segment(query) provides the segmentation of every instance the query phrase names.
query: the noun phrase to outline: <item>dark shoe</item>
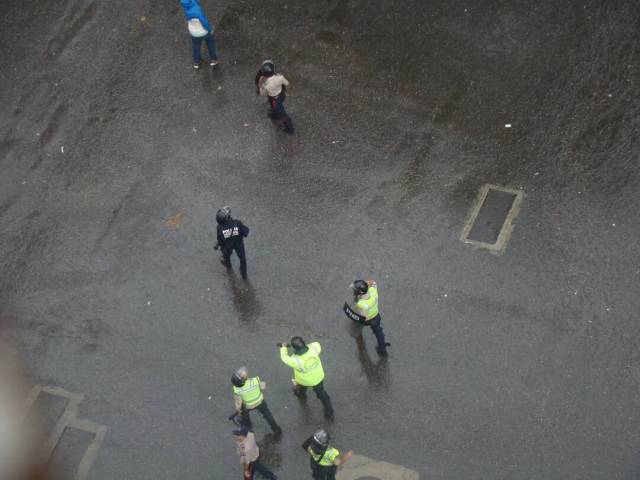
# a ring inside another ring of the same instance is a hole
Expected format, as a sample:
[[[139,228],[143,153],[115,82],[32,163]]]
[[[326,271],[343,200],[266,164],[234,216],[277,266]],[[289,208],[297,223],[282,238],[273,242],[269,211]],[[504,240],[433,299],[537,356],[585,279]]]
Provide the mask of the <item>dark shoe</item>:
[[[220,261],[220,263],[224,266],[228,268],[231,268],[231,264],[230,260],[227,260],[223,258],[221,258]]]
[[[388,354],[387,350],[386,349],[387,346],[390,346],[390,344],[386,343],[384,349],[379,348],[381,347],[376,347],[376,350],[379,355],[383,356],[387,356]]]

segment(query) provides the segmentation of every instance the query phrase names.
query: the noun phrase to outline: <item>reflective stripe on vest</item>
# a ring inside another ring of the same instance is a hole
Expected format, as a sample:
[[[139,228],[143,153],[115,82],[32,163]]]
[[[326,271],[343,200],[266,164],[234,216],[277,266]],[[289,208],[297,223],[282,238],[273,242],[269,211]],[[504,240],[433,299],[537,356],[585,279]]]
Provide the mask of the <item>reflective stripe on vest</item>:
[[[308,452],[313,459],[318,465],[323,466],[331,466],[335,465],[335,458],[339,455],[339,451],[333,447],[329,447],[322,456],[320,459],[320,455],[316,454],[311,447],[308,447]]]
[[[320,365],[320,359],[316,350],[311,346],[309,346],[309,350],[304,354],[300,355],[293,355],[292,357],[296,363],[297,367],[296,368],[300,373],[305,374],[311,373],[315,369]]]
[[[255,377],[248,379],[242,387],[233,387],[234,393],[242,398],[244,405],[248,408],[253,408],[259,405],[263,400],[263,395],[261,391],[259,377]]]
[[[314,386],[323,381],[325,375],[319,355],[321,351],[321,347],[316,341],[308,345],[308,350],[304,354],[298,355],[294,354],[289,357],[292,361],[291,365],[293,368],[295,381],[299,384],[305,386]]]
[[[370,287],[368,291],[369,293],[369,298],[365,299],[361,299],[357,302],[356,307],[366,312],[366,317],[368,321],[378,315],[379,311],[378,306],[378,293],[376,287]]]

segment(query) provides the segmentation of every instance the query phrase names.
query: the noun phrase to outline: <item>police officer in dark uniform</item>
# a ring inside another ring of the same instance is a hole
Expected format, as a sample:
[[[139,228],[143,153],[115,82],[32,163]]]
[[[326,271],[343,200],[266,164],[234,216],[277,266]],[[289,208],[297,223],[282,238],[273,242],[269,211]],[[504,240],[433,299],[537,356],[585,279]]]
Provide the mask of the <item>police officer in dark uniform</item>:
[[[222,253],[221,263],[230,269],[231,265],[230,257],[234,250],[237,254],[240,260],[240,270],[242,277],[246,279],[247,275],[247,269],[244,245],[244,237],[247,237],[250,229],[241,222],[242,221],[231,218],[231,211],[229,206],[224,206],[216,212],[217,230],[217,245],[213,248],[217,249],[220,248]]]

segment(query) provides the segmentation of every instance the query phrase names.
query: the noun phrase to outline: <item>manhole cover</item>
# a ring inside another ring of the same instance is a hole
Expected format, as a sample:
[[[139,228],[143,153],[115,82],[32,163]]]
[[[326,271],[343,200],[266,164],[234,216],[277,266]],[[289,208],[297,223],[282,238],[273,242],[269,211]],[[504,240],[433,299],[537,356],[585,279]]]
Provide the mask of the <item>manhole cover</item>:
[[[461,240],[466,243],[491,250],[499,253],[503,251],[510,237],[514,220],[519,211],[521,202],[524,195],[522,191],[491,185],[484,185],[481,189],[468,221],[461,235]]]

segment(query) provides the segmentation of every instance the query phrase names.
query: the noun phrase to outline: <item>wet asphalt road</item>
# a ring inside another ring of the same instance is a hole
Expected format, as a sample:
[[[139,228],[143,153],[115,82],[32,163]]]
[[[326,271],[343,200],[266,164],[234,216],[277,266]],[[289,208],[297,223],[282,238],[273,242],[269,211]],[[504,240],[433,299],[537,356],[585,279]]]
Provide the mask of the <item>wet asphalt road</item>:
[[[192,71],[189,40],[177,1],[65,1],[56,2],[4,0],[0,5],[0,323],[22,354],[33,383],[44,382],[85,394],[81,415],[110,427],[90,477],[98,480],[238,478],[238,467],[227,417],[233,410],[228,376],[242,364],[268,382],[267,400],[286,433],[280,443],[265,441],[265,460],[283,480],[310,477],[301,442],[323,423],[320,404],[312,395],[305,410],[289,392],[290,370],[280,363],[275,343],[296,334],[322,342],[326,381],[338,417],[331,427],[336,447],[417,470],[423,479],[636,479],[640,473],[639,247],[640,157],[640,5],[633,1],[495,1],[202,1],[217,30],[221,66]],[[523,189],[526,196],[504,255],[471,249],[458,240],[479,187],[486,183]],[[367,353],[358,352],[340,308],[355,277],[376,278],[380,284],[381,308],[392,354],[380,364],[367,331]],[[226,203],[252,229],[247,243],[250,283],[223,269],[213,251],[215,210]],[[275,129],[253,89],[253,75],[263,57],[273,58],[291,82],[287,105],[297,129],[293,137]],[[259,440],[268,427],[256,416]]]

